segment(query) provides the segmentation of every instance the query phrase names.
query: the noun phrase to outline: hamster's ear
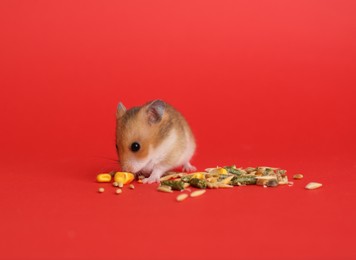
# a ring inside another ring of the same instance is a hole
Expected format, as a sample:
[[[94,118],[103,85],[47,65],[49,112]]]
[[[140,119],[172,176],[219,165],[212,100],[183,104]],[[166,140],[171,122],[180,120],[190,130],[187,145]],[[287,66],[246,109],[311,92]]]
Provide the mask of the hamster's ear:
[[[149,104],[147,110],[146,109],[149,124],[159,123],[162,119],[166,107],[166,103],[160,100],[155,100]]]
[[[120,102],[117,107],[116,117],[117,119],[121,118],[126,111],[126,109],[124,105]]]

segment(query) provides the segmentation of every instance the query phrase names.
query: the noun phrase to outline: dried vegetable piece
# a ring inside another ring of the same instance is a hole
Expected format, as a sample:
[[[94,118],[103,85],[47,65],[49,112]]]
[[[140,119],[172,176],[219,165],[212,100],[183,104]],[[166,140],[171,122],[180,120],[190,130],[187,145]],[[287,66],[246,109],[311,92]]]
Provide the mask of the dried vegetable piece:
[[[237,176],[231,179],[230,184],[234,186],[249,185],[255,185],[257,181],[256,177],[252,175],[247,175],[243,176]]]
[[[162,181],[161,184],[162,185],[170,186],[172,189],[173,190],[183,190],[184,188],[184,182],[180,180],[181,181],[167,180],[166,181]]]
[[[205,189],[207,186],[207,181],[204,179],[192,178],[191,180],[190,178],[189,184],[193,187],[201,189]]]

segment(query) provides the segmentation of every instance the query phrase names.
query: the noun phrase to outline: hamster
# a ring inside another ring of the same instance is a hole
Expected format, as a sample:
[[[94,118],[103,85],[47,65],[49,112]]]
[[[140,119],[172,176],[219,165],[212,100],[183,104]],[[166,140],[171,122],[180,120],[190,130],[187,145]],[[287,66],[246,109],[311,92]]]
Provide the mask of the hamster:
[[[189,163],[195,151],[196,147],[195,139],[190,127],[182,114],[170,105],[160,100],[155,100],[144,105],[126,110],[125,106],[120,102],[117,108],[116,119],[116,147],[121,167],[123,171],[144,175],[143,183],[150,183],[159,182],[162,175],[168,171],[178,167],[183,166],[183,171],[191,172],[197,169]]]

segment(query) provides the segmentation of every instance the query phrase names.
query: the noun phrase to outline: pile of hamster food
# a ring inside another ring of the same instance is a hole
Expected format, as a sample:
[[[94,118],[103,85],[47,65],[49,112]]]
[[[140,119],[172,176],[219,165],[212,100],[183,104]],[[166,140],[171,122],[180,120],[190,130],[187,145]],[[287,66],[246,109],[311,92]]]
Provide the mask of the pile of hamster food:
[[[293,182],[289,181],[286,174],[286,170],[272,167],[256,167],[238,168],[235,166],[229,166],[212,168],[208,168],[203,172],[184,173],[176,172],[169,172],[164,176],[160,178],[160,183],[157,190],[161,192],[171,193],[175,191],[190,191],[189,187],[197,188],[198,190],[191,192],[190,196],[186,193],[183,193],[177,196],[176,201],[182,201],[189,197],[195,197],[203,195],[207,189],[232,188],[235,186],[258,185],[267,188],[283,185],[293,186]],[[135,188],[131,183],[134,179],[134,174],[123,172],[112,172],[110,173],[102,173],[97,176],[97,182],[111,182],[112,176],[114,177],[113,187],[120,187],[116,190],[116,194],[121,194],[122,192],[121,188],[128,183],[131,190]],[[322,187],[322,183],[310,182],[305,188],[310,190]],[[303,179],[303,174],[294,174],[293,179],[298,180]],[[143,176],[139,176],[138,183],[142,182]],[[99,193],[105,192],[103,188],[99,188]]]
[[[202,172],[196,172],[188,174],[186,173],[178,173],[172,172],[164,176],[160,180],[160,185],[158,189],[161,191],[180,190],[184,190],[190,186],[198,189],[215,188],[233,188],[234,186],[257,185],[265,187],[275,187],[279,185],[293,185],[293,182],[288,181],[288,178],[286,174],[286,170],[270,167],[256,167],[238,168],[235,166],[226,166],[224,167],[209,168]]]

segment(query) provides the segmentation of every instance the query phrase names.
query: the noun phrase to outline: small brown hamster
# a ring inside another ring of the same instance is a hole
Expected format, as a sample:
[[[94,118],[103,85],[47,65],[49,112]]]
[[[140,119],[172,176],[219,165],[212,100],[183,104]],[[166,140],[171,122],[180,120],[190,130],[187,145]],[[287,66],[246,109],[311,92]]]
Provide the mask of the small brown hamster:
[[[161,176],[168,171],[178,167],[183,166],[183,171],[194,171],[197,169],[189,163],[196,149],[196,143],[191,129],[182,114],[170,105],[160,100],[155,100],[144,105],[127,110],[121,102],[118,105],[116,116],[116,146],[119,158],[119,161],[123,171],[131,172],[136,175],[141,174],[147,177],[142,181],[145,183],[159,182]]]

